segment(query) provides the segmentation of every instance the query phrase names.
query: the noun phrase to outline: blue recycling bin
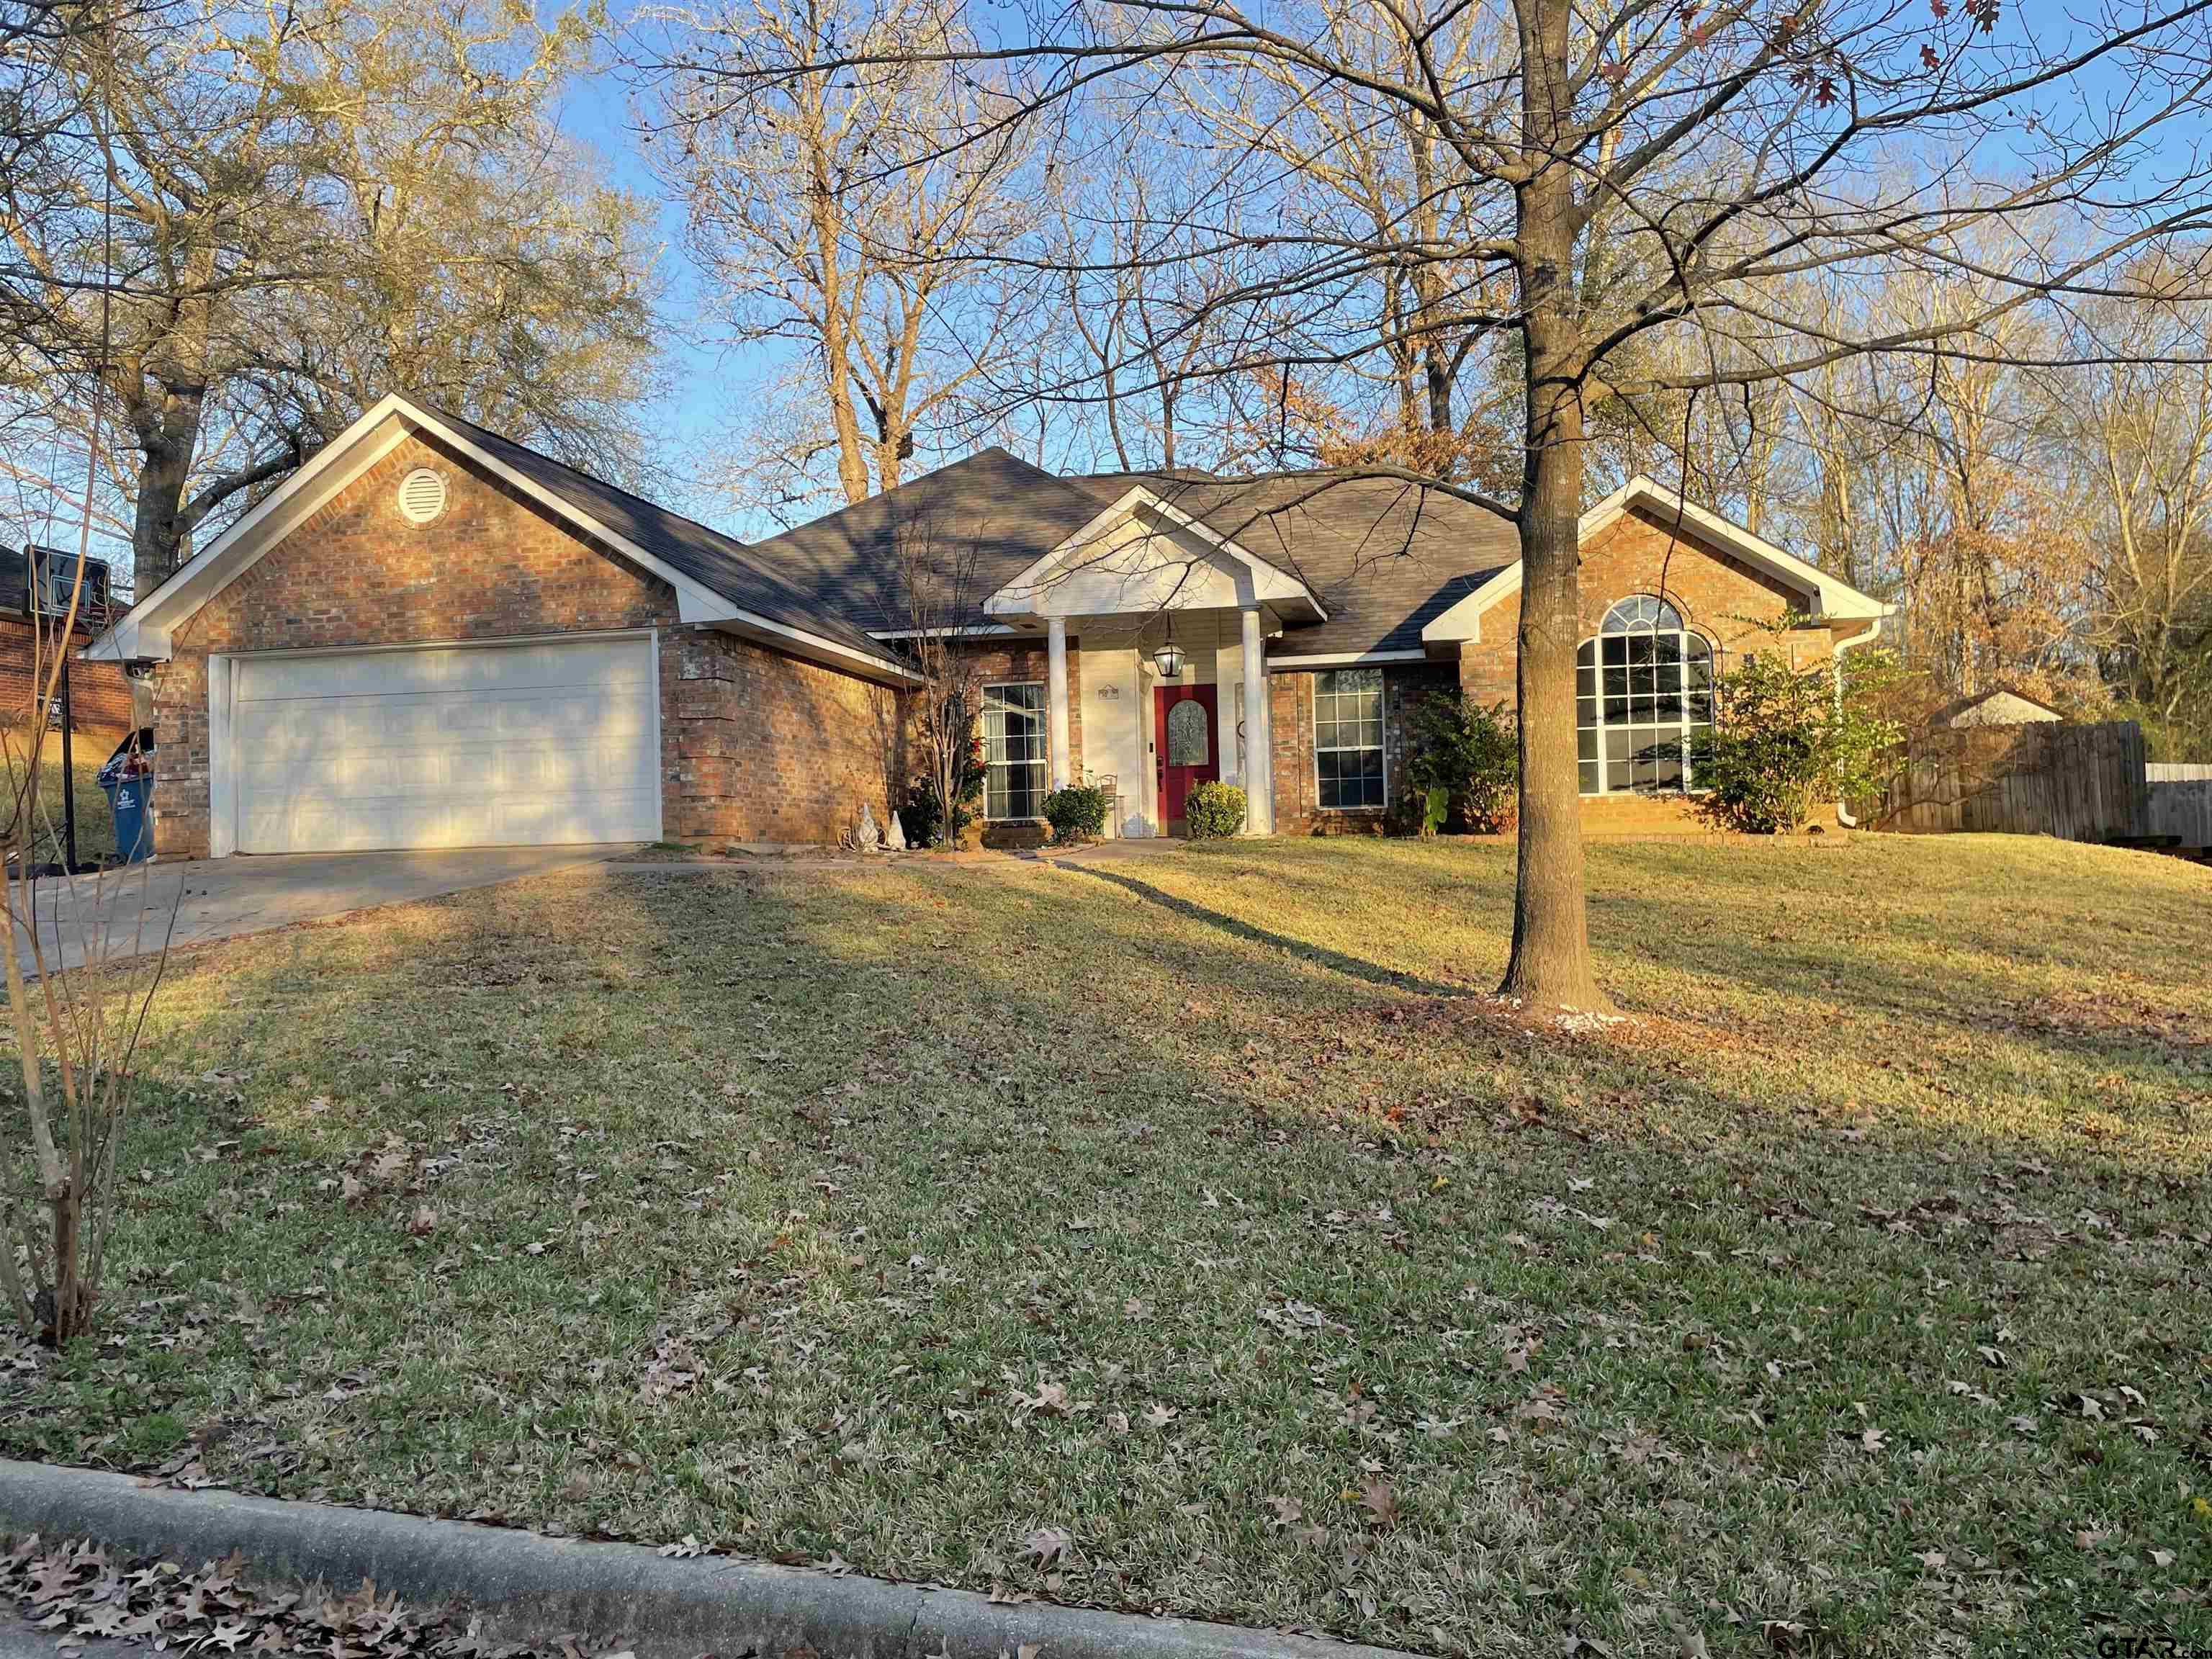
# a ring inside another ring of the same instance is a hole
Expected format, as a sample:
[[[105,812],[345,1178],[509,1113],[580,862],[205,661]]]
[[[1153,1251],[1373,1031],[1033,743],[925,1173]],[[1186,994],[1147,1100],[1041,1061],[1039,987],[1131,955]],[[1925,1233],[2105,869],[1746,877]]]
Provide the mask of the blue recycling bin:
[[[154,780],[151,772],[112,772],[104,768],[99,780],[108,799],[114,822],[118,856],[125,864],[145,859],[152,851],[152,828],[151,796]]]

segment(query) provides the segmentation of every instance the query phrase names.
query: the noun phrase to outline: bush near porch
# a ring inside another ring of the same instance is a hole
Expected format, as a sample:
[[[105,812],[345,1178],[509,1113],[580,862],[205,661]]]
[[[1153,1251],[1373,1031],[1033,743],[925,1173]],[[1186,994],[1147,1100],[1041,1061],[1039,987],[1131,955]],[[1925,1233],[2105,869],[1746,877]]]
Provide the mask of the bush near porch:
[[[1054,845],[1073,845],[1096,840],[1103,836],[1112,799],[1102,787],[1077,785],[1060,788],[1047,795],[1042,804],[1042,814],[1051,829]]]
[[[1592,918],[1603,975],[1637,1023],[1577,1036],[1528,1035],[1482,1002],[1510,938],[1511,848],[1489,842],[1239,842],[1086,869],[880,866],[814,878],[546,878],[210,949],[179,961],[149,1039],[106,1342],[0,1364],[0,1450],[303,1495],[791,1557],[988,1589],[1306,1627],[1454,1654],[1772,1654],[2087,1653],[2087,1617],[2203,1644],[2212,1561],[2206,1166],[2212,1150],[2212,872],[2139,854],[2009,837],[1843,846],[1594,844]]]

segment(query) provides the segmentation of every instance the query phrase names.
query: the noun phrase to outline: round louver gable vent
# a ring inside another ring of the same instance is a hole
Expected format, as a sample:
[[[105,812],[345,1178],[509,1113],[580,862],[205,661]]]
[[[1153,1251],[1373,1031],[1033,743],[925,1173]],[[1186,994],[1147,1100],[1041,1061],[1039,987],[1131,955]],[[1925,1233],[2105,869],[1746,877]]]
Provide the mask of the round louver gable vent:
[[[446,509],[447,492],[445,478],[441,473],[428,468],[416,468],[408,472],[398,485],[398,504],[404,517],[411,523],[422,526],[434,520]]]

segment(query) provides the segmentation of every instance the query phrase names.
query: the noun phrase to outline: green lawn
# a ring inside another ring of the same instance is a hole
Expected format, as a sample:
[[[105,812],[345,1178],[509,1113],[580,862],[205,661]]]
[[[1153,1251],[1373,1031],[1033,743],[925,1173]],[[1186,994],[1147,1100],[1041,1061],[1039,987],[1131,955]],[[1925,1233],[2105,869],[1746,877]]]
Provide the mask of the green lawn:
[[[1586,1036],[1528,1036],[1473,994],[1495,982],[1510,924],[1510,848],[1445,842],[1239,845],[1105,866],[546,878],[210,950],[174,968],[152,1027],[106,1342],[0,1364],[0,1450],[77,1462],[176,1468],[244,1488],[726,1548],[1067,1600],[1304,1627],[1446,1653],[1560,1656],[1582,1638],[1617,1654],[2090,1655],[2089,1617],[2212,1644],[2212,1321],[2205,1182],[2212,1117],[2212,870],[2044,841],[1957,837],[1801,848],[1613,843],[1591,849],[1601,974],[1634,1022]]]

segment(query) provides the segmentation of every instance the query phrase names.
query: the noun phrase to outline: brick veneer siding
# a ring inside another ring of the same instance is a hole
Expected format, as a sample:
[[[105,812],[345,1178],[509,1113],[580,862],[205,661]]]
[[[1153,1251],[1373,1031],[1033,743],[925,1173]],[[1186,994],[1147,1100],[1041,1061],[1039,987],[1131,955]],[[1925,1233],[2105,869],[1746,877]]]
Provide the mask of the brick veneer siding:
[[[1579,637],[1595,635],[1613,604],[1633,593],[1662,594],[1675,605],[1687,626],[1706,635],[1717,647],[1718,670],[1734,650],[1774,648],[1758,624],[1804,611],[1803,597],[1717,548],[1687,536],[1670,537],[1667,526],[1638,512],[1625,514],[1583,546],[1579,579],[1581,611]],[[1486,706],[1503,702],[1510,711],[1515,705],[1518,593],[1500,599],[1481,617],[1481,638],[1461,647],[1460,678],[1462,689]],[[1807,663],[1830,652],[1833,638],[1826,629],[1809,628],[1785,634],[1794,662]]]
[[[76,660],[70,664],[70,698],[74,731],[111,747],[133,727],[131,687],[119,664]],[[0,613],[0,720],[19,720],[31,716],[43,691],[43,680],[33,673],[33,623],[27,616]],[[41,668],[50,671],[58,623],[49,624]],[[72,653],[82,650],[94,635],[80,629],[71,643]]]
[[[1805,613],[1804,597],[1716,547],[1686,534],[1670,534],[1668,525],[1640,511],[1626,514],[1583,546],[1579,578],[1581,638],[1595,635],[1612,606],[1632,593],[1662,594],[1675,605],[1688,626],[1714,642],[1716,673],[1727,672],[1731,655],[1747,650],[1771,651],[1779,637],[1795,665],[1806,665],[1829,654],[1838,634],[1822,627],[1796,627],[1777,637],[1758,625]],[[1486,707],[1502,702],[1509,714],[1515,708],[1519,599],[1516,593],[1502,599],[1481,616],[1481,640],[1462,645],[1458,666],[1461,688]],[[1687,800],[1680,796],[1583,797],[1582,816],[1586,835],[1693,833],[1704,827]],[[1853,622],[1844,631],[1856,632],[1865,624]]]
[[[207,659],[210,653],[501,639],[535,635],[652,628],[661,630],[663,833],[750,842],[830,841],[856,816],[867,778],[878,812],[884,810],[880,746],[866,722],[847,718],[870,701],[866,684],[738,640],[681,627],[672,587],[428,440],[412,435],[365,471],[173,631],[172,660],[155,670],[154,693],[159,761],[155,847],[166,857],[204,857],[210,848]],[[428,526],[412,526],[395,508],[397,482],[417,465],[443,471],[449,489],[446,510]],[[747,763],[749,743],[766,763]]]
[[[1688,624],[1715,642],[1717,672],[1724,672],[1734,652],[1775,649],[1774,638],[1758,626],[1805,610],[1802,596],[1720,550],[1688,536],[1671,537],[1664,522],[1632,512],[1592,538],[1582,551],[1580,635],[1595,635],[1613,604],[1632,593],[1662,593],[1676,605]],[[1462,645],[1457,665],[1390,666],[1385,669],[1385,738],[1389,786],[1395,799],[1403,775],[1406,711],[1412,699],[1454,684],[1486,707],[1502,704],[1509,717],[1516,707],[1518,595],[1504,598],[1481,617],[1481,639]],[[1300,671],[1270,677],[1277,831],[1286,834],[1370,832],[1381,829],[1383,812],[1322,811],[1317,803],[1313,757],[1313,673]],[[1675,795],[1584,798],[1582,817],[1588,835],[1692,834],[1704,827],[1686,799]],[[1780,635],[1795,664],[1804,665],[1829,654],[1838,634],[1824,627],[1802,627]],[[1853,622],[1838,631],[1857,632],[1865,624]]]
[[[1048,686],[1048,647],[1043,641],[1025,641],[975,646],[963,652],[981,684],[1030,683]],[[1085,778],[1082,717],[1083,707],[1081,650],[1072,635],[1067,650],[1069,735],[1068,777],[1079,782]],[[984,844],[994,847],[1028,847],[1040,844],[1044,838],[1043,826],[1036,823],[987,823],[983,827]],[[1045,714],[1049,738],[1049,712]]]
[[[1272,760],[1276,834],[1370,834],[1381,832],[1389,809],[1323,809],[1319,803],[1314,748],[1314,702],[1316,672],[1302,671],[1273,673],[1269,680]],[[1455,681],[1450,665],[1416,665],[1383,667],[1386,788],[1394,800],[1401,792],[1406,760],[1407,714],[1412,704],[1425,696],[1449,690]]]
[[[664,728],[674,728],[675,760],[664,793],[664,834],[681,841],[786,845],[834,842],[855,824],[865,801],[880,824],[887,823],[901,757],[898,696],[890,690],[716,632],[693,629],[664,641],[662,651]]]

